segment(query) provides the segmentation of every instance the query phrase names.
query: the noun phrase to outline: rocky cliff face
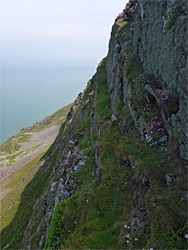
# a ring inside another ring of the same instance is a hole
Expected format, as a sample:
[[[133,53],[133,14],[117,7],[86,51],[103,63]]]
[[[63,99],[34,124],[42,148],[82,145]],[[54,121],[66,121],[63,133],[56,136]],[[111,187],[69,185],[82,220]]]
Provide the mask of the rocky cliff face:
[[[113,89],[111,96],[113,105],[122,95],[126,104],[129,98],[129,78],[126,77],[127,73],[126,61],[125,57],[126,49],[129,43],[133,46],[142,65],[143,72],[153,75],[158,83],[157,87],[154,83],[150,82],[153,86],[146,86],[145,89],[159,104],[162,94],[157,96],[155,92],[156,87],[160,89],[164,91],[172,91],[174,100],[165,105],[161,105],[160,109],[168,136],[174,135],[180,146],[180,154],[182,158],[188,160],[187,149],[188,130],[187,115],[187,103],[188,99],[187,76],[188,69],[187,60],[188,51],[186,46],[187,42],[187,1],[153,1],[141,0],[139,1],[130,1],[129,6],[117,19],[112,31],[107,60],[107,70],[109,87]],[[117,41],[116,37],[118,26],[120,30],[122,19],[132,23],[128,34],[121,38]],[[141,115],[134,114],[140,119]],[[140,127],[140,131],[143,125],[141,121]],[[132,105],[131,109],[135,107]]]
[[[143,0],[131,0],[121,14],[117,17],[112,29],[108,55],[99,65],[96,73],[88,83],[86,88],[78,97],[72,107],[66,121],[61,128],[57,138],[45,157],[46,161],[38,173],[50,173],[48,184],[44,189],[43,195],[37,200],[22,242],[22,249],[54,249],[58,248],[67,249],[137,249],[141,248],[172,249],[186,249],[186,218],[185,214],[186,206],[186,162],[188,158],[187,151],[187,91],[186,78],[187,66],[186,61],[187,49],[185,45],[187,41],[187,16],[186,1],[165,0],[161,1]]]

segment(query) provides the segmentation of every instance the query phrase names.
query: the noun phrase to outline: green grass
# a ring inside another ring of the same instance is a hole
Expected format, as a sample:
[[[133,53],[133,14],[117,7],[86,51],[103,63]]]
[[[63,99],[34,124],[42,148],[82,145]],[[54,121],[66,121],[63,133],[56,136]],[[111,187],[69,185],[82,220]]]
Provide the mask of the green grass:
[[[47,117],[43,120],[42,120],[40,125],[39,125],[35,128],[32,130],[35,132],[39,132],[47,128],[48,127],[52,126],[53,122],[55,125],[61,126],[63,122],[65,122],[68,111],[69,112],[72,105],[72,103],[60,109],[53,114]],[[55,123],[54,122],[55,120]]]
[[[36,199],[40,197],[47,183],[57,156],[57,152],[54,156],[51,162],[50,169],[44,169],[36,174],[37,169],[37,165],[39,161],[44,153],[37,157],[32,161],[28,164],[10,176],[9,178],[12,178],[11,183],[7,185],[7,188],[12,188],[12,191],[3,198],[1,202],[2,214],[3,221],[1,221],[2,232],[1,233],[1,244],[4,248],[9,242],[9,247],[6,249],[21,249],[21,244],[24,233],[29,221],[31,215],[33,211],[33,207],[35,203]],[[30,177],[24,184],[20,186],[20,183],[25,180],[31,173]]]
[[[90,81],[89,80],[85,89],[83,100],[84,104],[85,103],[89,100],[89,96],[93,93],[94,81],[92,78]]]
[[[60,206],[58,202],[55,209],[54,215],[52,219],[51,225],[49,230],[49,234],[48,243],[47,249],[50,249],[50,246],[52,246],[56,248],[58,248],[62,246],[64,240],[63,235],[65,229],[64,228],[64,219],[62,215],[63,211],[63,206]]]
[[[21,132],[13,138],[17,139],[18,143],[22,144],[23,143],[28,142],[32,136],[31,134],[26,134],[25,132],[21,131]]]
[[[0,159],[0,161],[8,160],[7,161],[9,162],[5,164],[7,165],[5,166],[12,166],[16,161],[18,156],[19,158],[19,159],[24,156],[28,154],[28,153],[32,151],[33,152],[39,147],[43,144],[39,144],[37,145],[32,147],[24,151],[25,150],[23,150],[18,153],[14,152],[15,153],[10,154],[6,157],[2,159]]]
[[[82,168],[80,172],[72,173],[71,176],[74,177],[75,180],[77,184],[77,189],[79,189],[84,187],[88,187],[93,179],[95,175],[97,166],[95,162],[94,153],[94,149],[92,148],[88,148],[86,152],[85,150],[85,155],[87,160],[86,165]]]
[[[9,161],[7,165],[6,163],[6,166],[10,166],[14,163],[15,163],[16,158],[19,156],[23,156],[25,154],[24,151],[22,151],[20,152],[16,154],[17,153],[11,154],[10,154],[6,157],[2,159],[0,159],[0,161],[8,160]]]
[[[132,79],[132,81],[129,82],[134,85],[135,84],[133,80],[133,79],[135,79],[138,75],[142,73],[142,69],[140,64],[137,59],[136,59],[129,57],[131,58],[127,60],[127,66],[126,64],[127,72],[127,77],[130,79]]]
[[[18,141],[13,139],[14,140],[12,140],[1,146],[1,151],[5,152],[6,153],[11,154],[19,150],[21,146],[19,142]]]
[[[72,105],[72,103],[60,109],[53,114],[49,116],[48,121],[51,122],[55,120],[57,120],[61,119],[60,123],[61,121],[61,123],[65,121],[67,113],[68,113]],[[62,118],[63,116],[63,120]]]
[[[6,227],[11,221],[12,219],[15,215],[18,209],[22,192],[23,192],[24,188],[28,182],[27,180],[22,186],[21,184],[27,177],[30,173],[34,172],[30,178],[28,179],[31,179],[36,172],[37,170],[37,165],[39,161],[43,154],[41,154],[32,161],[11,175],[6,179],[2,182],[2,184],[9,180],[11,180],[11,182],[1,191],[8,189],[12,189],[12,191],[7,194],[2,200],[1,202],[2,214],[3,219],[1,222],[1,229]],[[9,206],[10,208],[11,206],[13,207],[9,210]],[[9,211],[10,212],[8,214],[7,211]],[[20,187],[18,186],[21,185]]]
[[[90,121],[86,119],[84,119],[84,120],[75,130],[76,133],[83,132],[86,130],[87,131],[89,129],[90,125]]]
[[[66,249],[125,249],[129,248],[134,249],[148,247],[160,247],[176,249],[175,246],[184,246],[185,240],[182,239],[185,232],[184,221],[185,216],[183,212],[186,208],[185,199],[181,199],[183,195],[176,190],[169,190],[164,181],[165,174],[176,170],[176,166],[173,161],[168,161],[165,154],[161,153],[160,149],[151,147],[147,143],[140,140],[140,136],[134,128],[133,122],[128,111],[124,112],[125,106],[119,103],[114,111],[122,125],[125,121],[124,129],[117,125],[107,127],[101,134],[100,138],[87,136],[82,138],[78,145],[79,150],[83,151],[86,157],[86,164],[79,173],[72,174],[77,184],[78,193],[71,197],[61,204],[58,205],[58,214],[53,218],[50,233],[53,239],[48,242],[48,248],[63,247]],[[132,233],[123,227],[126,224],[130,225],[131,221],[130,218],[140,209],[136,202],[131,190],[137,190],[137,192],[143,192],[144,188],[140,183],[140,176],[143,174],[147,176],[152,184],[146,196],[146,206],[147,212],[151,219],[151,233]],[[99,170],[95,162],[95,149],[97,145],[100,157],[100,167]],[[132,239],[128,245],[123,237],[126,233],[130,234]],[[127,165],[120,160],[126,155],[128,159]],[[155,227],[154,220],[160,221],[160,226]],[[128,132],[127,139],[122,133],[123,130]],[[165,220],[166,215],[169,215],[171,219]],[[138,237],[138,242],[133,241],[134,237]],[[135,170],[130,166],[134,162]],[[155,202],[163,197],[160,203]],[[134,181],[132,178],[134,174]]]
[[[116,40],[118,43],[122,43],[123,40],[124,42],[128,40],[129,36],[129,32],[131,24],[132,23],[123,20],[122,21],[117,23],[118,27],[118,32],[116,34]]]

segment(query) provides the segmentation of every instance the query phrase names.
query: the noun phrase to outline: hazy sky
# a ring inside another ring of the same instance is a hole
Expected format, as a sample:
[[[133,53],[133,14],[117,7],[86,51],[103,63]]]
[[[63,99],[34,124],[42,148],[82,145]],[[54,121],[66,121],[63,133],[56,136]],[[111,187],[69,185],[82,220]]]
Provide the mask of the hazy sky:
[[[98,64],[107,54],[111,28],[117,15],[126,7],[127,0],[19,0],[0,0],[0,18],[1,32],[0,36],[1,84],[1,124],[2,143],[22,128],[42,119],[67,104],[74,101],[79,92],[84,89],[88,81],[95,72]]]
[[[65,64],[69,65],[74,64],[88,65],[88,64],[97,66],[100,60],[106,55],[107,51],[111,28],[117,15],[123,10],[128,0],[0,0],[1,32],[1,37],[2,69],[17,69],[49,67],[55,67],[61,64]]]

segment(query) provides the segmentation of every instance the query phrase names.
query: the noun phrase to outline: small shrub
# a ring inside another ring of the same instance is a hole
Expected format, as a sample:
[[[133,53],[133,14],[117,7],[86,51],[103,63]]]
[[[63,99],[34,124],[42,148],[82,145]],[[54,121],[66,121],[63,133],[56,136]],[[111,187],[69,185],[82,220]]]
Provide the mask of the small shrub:
[[[49,249],[51,249],[51,247],[56,247],[54,248],[60,247],[62,246],[64,239],[63,240],[64,227],[63,210],[63,206],[61,206],[58,202],[55,209],[55,211],[54,216],[53,216],[51,224],[49,231],[49,233],[48,244],[47,244]]]

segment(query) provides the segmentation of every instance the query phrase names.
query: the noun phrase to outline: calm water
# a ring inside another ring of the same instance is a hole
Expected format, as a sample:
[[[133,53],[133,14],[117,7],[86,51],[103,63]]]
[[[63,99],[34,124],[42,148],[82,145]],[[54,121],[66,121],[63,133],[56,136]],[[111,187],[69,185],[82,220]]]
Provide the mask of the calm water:
[[[85,87],[88,81],[94,73],[93,68],[85,67],[71,69],[67,68],[56,70],[47,70],[18,72],[2,72],[1,77],[1,143],[5,142],[9,138],[20,131],[23,127],[32,125],[34,123],[41,120],[66,105],[74,101],[77,96]]]

